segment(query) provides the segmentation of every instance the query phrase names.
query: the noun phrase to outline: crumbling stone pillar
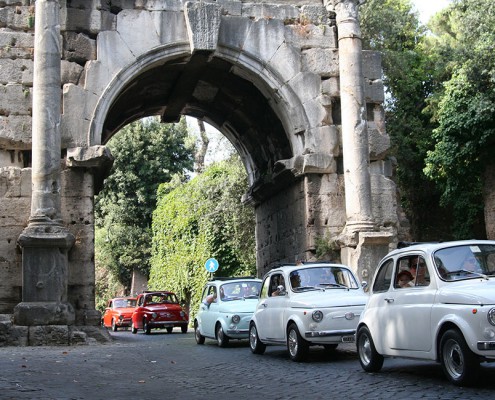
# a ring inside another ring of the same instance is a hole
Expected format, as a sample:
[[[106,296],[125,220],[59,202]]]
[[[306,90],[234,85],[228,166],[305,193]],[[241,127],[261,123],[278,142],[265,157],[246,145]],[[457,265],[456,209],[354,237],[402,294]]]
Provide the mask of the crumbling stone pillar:
[[[344,169],[346,214],[347,221],[345,230],[347,234],[374,230],[371,201],[371,187],[369,167],[369,150],[364,87],[361,34],[358,16],[358,7],[365,0],[332,0],[336,13],[336,19],[338,31],[339,55],[340,90],[341,101],[343,162]]]
[[[35,11],[35,30],[32,127],[32,189],[31,212],[28,225],[17,240],[22,249],[23,286],[22,291],[22,301],[14,309],[14,322],[18,325],[71,325],[74,321],[74,309],[67,301],[68,273],[68,251],[74,242],[74,236],[62,225],[61,214],[61,134],[60,130],[61,110],[61,60],[60,37],[60,5],[58,0],[37,0]]]

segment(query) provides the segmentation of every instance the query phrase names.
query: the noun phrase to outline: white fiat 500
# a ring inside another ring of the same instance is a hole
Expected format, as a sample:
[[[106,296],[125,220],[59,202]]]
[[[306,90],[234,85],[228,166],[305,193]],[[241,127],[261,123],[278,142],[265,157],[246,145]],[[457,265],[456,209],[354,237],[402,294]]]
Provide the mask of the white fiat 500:
[[[273,269],[264,276],[260,297],[249,326],[249,338],[251,351],[255,354],[263,354],[267,344],[287,346],[290,358],[294,361],[302,361],[306,359],[310,345],[320,345],[328,349],[335,349],[341,342],[353,342],[359,317],[368,298],[362,288],[349,268],[340,264],[318,263],[310,263],[302,265],[283,266]]]
[[[368,303],[360,320],[356,336],[357,349],[361,365],[366,372],[380,371],[386,356],[433,360],[440,362],[447,378],[456,385],[467,385],[475,382],[481,361],[495,361],[495,241],[483,241],[471,240],[430,244],[417,244],[392,251],[381,261],[375,274]]]

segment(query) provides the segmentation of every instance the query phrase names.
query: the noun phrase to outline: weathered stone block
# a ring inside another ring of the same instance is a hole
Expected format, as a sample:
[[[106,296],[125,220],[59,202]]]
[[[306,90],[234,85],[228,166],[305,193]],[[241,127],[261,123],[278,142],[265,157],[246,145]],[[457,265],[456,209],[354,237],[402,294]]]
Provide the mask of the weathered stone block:
[[[2,31],[0,35],[0,58],[11,59],[32,59],[34,51],[34,32],[5,31]]]
[[[380,104],[384,102],[384,88],[383,81],[380,79],[375,80],[365,79],[364,87],[365,93],[365,99],[367,102],[376,103]]]
[[[292,46],[283,43],[277,50],[272,58],[268,64],[270,68],[279,73],[282,81],[285,82],[290,80],[300,72],[301,68],[301,63],[300,54],[298,50]]]
[[[72,83],[76,85],[78,84],[82,76],[83,76],[84,68],[80,65],[76,63],[63,60],[61,62],[61,80],[62,84]]]
[[[32,109],[32,88],[21,84],[14,83],[10,83],[5,85],[0,85],[0,114],[9,116],[10,115],[17,115],[30,114]]]
[[[20,149],[18,150],[30,149],[31,145],[31,135],[32,119],[30,115],[14,115],[12,114],[7,116],[0,115],[0,142],[4,141],[8,143],[5,147],[12,149]]]
[[[83,66],[86,61],[96,59],[96,41],[93,39],[82,33],[70,32],[63,32],[63,58],[68,61],[77,63]]]
[[[381,55],[379,52],[371,51],[362,51],[363,59],[363,73],[364,77],[370,80],[378,80],[382,78],[382,68]]]
[[[61,30],[66,31],[87,32],[94,34],[104,31],[115,30],[116,26],[116,16],[108,11],[93,9],[89,11],[84,9],[78,9],[62,7],[60,12],[61,26]]]
[[[198,2],[194,3],[188,1],[185,6],[185,13],[187,29],[192,54],[196,51],[213,51],[217,48],[218,37],[221,19],[221,6],[214,3]]]
[[[286,40],[291,43],[300,48],[337,48],[337,32],[335,26],[309,24],[305,25],[299,24],[290,24],[285,27],[286,36]]]
[[[58,345],[70,345],[70,330],[69,326],[65,325],[45,325],[43,326],[29,326],[29,340],[28,345],[31,346]]]
[[[19,83],[28,86],[32,86],[33,78],[33,61],[29,59],[0,59],[0,84],[5,85],[11,83]]]
[[[302,53],[302,60],[303,70],[317,74],[323,77],[334,77],[339,76],[339,72],[338,51],[335,49],[324,49],[314,48],[312,49],[304,50]]]

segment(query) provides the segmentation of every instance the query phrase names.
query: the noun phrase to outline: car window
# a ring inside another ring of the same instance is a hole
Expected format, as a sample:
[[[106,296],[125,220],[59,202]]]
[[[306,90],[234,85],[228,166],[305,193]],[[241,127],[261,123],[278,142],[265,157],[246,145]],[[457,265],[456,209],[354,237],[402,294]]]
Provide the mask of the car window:
[[[394,282],[394,287],[398,289],[402,289],[420,286],[429,286],[430,282],[430,274],[423,256],[417,255],[408,255],[399,259],[397,263],[398,267],[396,271]]]
[[[285,293],[286,287],[285,280],[282,274],[280,273],[276,273],[271,276],[270,281],[269,292],[269,296],[277,296],[283,293]]]
[[[389,259],[384,262],[380,267],[373,284],[373,293],[387,291],[390,287],[392,279],[393,266],[394,264],[393,259]]]
[[[468,279],[479,278],[480,276],[495,275],[495,246],[490,244],[484,245],[464,245],[444,248],[436,251],[434,255],[435,265],[440,276],[447,281],[453,281],[463,279]]]
[[[202,302],[206,304],[206,305],[217,302],[217,291],[216,286],[212,285],[208,285],[203,291]]]
[[[270,286],[270,277],[266,277],[262,284],[262,290],[261,288],[260,298],[264,298],[268,297],[269,290]]]

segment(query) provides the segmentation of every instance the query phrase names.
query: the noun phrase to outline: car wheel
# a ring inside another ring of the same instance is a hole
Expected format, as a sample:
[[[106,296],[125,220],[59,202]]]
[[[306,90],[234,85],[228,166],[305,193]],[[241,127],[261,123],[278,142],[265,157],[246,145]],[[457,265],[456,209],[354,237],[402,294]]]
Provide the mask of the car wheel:
[[[173,329],[172,327],[167,327],[166,329],[167,333],[170,333],[168,334],[172,333]]]
[[[261,354],[265,353],[266,345],[260,341],[257,331],[256,325],[253,323],[250,324],[249,333],[249,340],[250,346],[252,353],[257,354]]]
[[[205,343],[205,338],[200,332],[197,322],[194,323],[195,339],[197,344],[201,345]]]
[[[138,330],[135,326],[133,321],[131,324],[131,330],[132,334],[136,334]]]
[[[357,332],[356,345],[360,363],[363,369],[368,372],[377,372],[383,367],[384,357],[377,352],[375,347],[369,329],[365,326],[361,326]]]
[[[115,332],[118,330],[115,320],[116,319],[112,319],[112,331]]]
[[[472,385],[477,380],[480,363],[478,358],[469,348],[461,332],[454,329],[452,329],[445,332],[441,338],[440,347],[440,359],[443,371],[449,380],[454,384],[459,386]]]
[[[188,331],[188,327],[187,325],[183,325],[182,327],[181,325],[181,332],[183,333],[187,333]]]
[[[151,328],[146,319],[145,317],[143,320],[143,330],[145,334],[150,334],[151,332]]]
[[[291,322],[287,330],[287,347],[289,352],[290,360],[298,362],[303,361],[307,358],[309,351],[309,343],[305,340],[304,340],[300,334],[296,324]]]
[[[223,348],[228,346],[229,342],[229,338],[224,332],[221,324],[217,324],[216,333],[216,337],[218,346]]]

